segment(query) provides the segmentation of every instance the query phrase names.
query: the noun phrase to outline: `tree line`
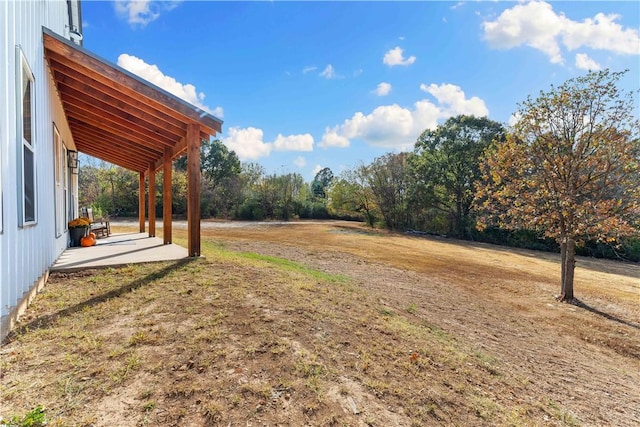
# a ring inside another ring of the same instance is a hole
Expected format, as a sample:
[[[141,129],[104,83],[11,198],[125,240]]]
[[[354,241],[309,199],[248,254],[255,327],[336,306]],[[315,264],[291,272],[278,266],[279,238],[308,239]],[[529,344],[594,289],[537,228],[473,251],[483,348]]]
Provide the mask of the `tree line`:
[[[570,80],[520,104],[513,125],[506,126],[487,118],[462,115],[450,118],[435,129],[427,129],[418,138],[412,151],[387,153],[368,164],[362,163],[335,176],[329,168],[319,171],[310,183],[297,173],[268,174],[258,163],[243,163],[219,141],[203,141],[201,153],[202,178],[201,199],[201,216],[247,220],[309,218],[336,218],[362,221],[372,226],[560,252],[562,260],[562,290],[559,300],[572,300],[575,253],[640,261],[640,122],[634,112],[634,94],[620,91],[616,84],[624,74],[603,70]],[[136,216],[138,208],[138,175],[120,168],[83,166],[80,170],[80,203],[112,214]],[[186,215],[186,160],[175,161],[172,182],[174,215]],[[162,213],[162,177],[157,177],[157,215]]]
[[[218,140],[202,141],[201,150],[201,217],[206,218],[220,218],[250,220],[309,218],[331,218],[328,208],[329,192],[334,175],[329,168],[322,169],[311,183],[307,183],[300,173],[268,174],[262,165],[255,163],[241,163],[236,154]],[[112,216],[138,216],[138,195],[139,187],[138,174],[120,167],[103,163],[84,165],[79,169],[79,202],[81,206],[92,206],[95,211]],[[177,218],[186,217],[187,178],[186,169],[186,156],[174,161],[172,173],[172,211]],[[162,201],[163,186],[162,171],[156,174],[156,216],[160,218],[163,212]],[[359,219],[358,213],[354,212],[349,219]]]

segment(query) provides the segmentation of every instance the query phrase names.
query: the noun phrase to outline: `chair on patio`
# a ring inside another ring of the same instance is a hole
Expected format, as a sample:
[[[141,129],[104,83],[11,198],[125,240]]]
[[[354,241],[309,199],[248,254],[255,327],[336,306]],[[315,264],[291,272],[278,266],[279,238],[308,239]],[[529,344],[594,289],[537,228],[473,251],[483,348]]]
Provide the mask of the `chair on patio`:
[[[93,213],[93,209],[85,207],[86,208],[82,208],[82,216],[88,218],[90,222],[90,232],[95,233],[96,237],[107,237],[111,234],[110,229],[110,225],[108,215],[95,219]]]

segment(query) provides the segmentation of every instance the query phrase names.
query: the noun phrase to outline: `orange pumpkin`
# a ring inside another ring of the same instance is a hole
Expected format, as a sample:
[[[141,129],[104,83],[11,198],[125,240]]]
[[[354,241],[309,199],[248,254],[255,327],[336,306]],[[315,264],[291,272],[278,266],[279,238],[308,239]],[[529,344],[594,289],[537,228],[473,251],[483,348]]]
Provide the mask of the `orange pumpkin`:
[[[80,244],[82,247],[87,247],[92,246],[96,244],[96,240],[95,238],[88,235],[88,236],[81,237]]]
[[[95,240],[97,237],[95,233],[91,232],[87,235],[93,238]]]

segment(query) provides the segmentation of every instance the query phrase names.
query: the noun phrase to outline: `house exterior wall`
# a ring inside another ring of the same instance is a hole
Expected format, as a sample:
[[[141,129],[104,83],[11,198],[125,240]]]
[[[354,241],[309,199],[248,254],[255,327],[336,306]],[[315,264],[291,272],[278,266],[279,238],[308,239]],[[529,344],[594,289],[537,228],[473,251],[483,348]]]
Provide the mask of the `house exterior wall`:
[[[0,2],[0,204],[0,340],[4,339],[21,311],[46,280],[49,268],[67,246],[68,238],[66,227],[56,234],[55,160],[54,125],[60,134],[62,141],[68,149],[74,149],[73,139],[52,77],[44,56],[42,26],[68,38],[69,6],[65,0],[37,0]],[[22,178],[22,160],[23,146],[21,134],[20,99],[22,90],[19,86],[21,71],[21,52],[33,75],[33,90],[35,94],[32,111],[35,116],[33,141],[35,172],[35,223],[22,226]],[[77,195],[77,176],[71,175],[68,190]],[[70,206],[70,215],[77,211],[77,206]]]

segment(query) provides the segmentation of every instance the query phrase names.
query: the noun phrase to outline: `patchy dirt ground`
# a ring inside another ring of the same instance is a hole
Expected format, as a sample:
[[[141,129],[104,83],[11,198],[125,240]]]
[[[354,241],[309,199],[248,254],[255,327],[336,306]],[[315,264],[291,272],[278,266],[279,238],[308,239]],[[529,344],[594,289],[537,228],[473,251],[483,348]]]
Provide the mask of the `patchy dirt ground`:
[[[640,423],[640,265],[580,258],[576,272],[575,290],[582,303],[576,306],[557,303],[559,267],[557,255],[514,250],[478,244],[373,231],[358,224],[342,222],[286,223],[204,223],[202,227],[204,259],[53,276],[9,342],[0,348],[0,417],[20,416],[39,405],[46,406],[49,425],[107,426],[188,425],[254,426],[595,425],[635,426]],[[179,244],[180,224],[175,226]]]

